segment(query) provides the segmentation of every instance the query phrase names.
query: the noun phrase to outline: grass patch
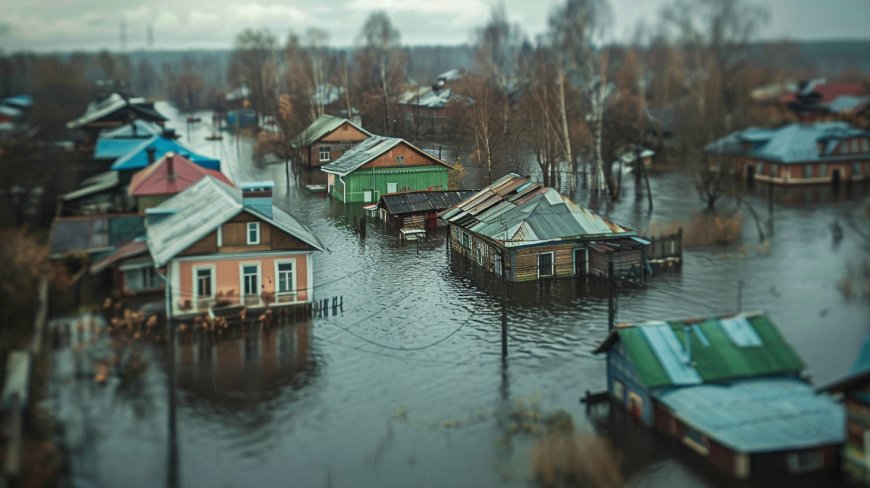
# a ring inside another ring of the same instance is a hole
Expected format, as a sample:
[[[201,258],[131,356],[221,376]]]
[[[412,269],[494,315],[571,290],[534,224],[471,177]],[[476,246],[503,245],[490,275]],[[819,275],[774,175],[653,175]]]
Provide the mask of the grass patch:
[[[721,213],[703,212],[695,214],[688,222],[653,223],[650,227],[648,235],[654,236],[663,235],[668,235],[676,233],[682,228],[683,232],[683,247],[696,247],[726,244],[730,244],[738,241],[741,235],[743,226],[743,217],[738,213]]]

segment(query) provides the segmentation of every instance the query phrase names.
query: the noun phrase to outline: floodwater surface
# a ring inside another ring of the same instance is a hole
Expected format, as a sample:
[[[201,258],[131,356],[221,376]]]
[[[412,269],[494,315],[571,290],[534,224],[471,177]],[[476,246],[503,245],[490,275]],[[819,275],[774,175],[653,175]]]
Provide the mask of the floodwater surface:
[[[166,104],[158,107],[173,120],[191,149],[221,158],[224,172],[237,182],[275,179],[275,202],[308,226],[329,249],[315,257],[315,299],[341,297],[343,307],[324,316],[273,326],[246,325],[231,329],[219,337],[181,333],[176,358],[176,439],[169,437],[166,345],[143,341],[131,347],[140,351],[149,366],[140,385],[126,388],[114,376],[103,386],[92,381],[93,360],[111,349],[110,341],[89,332],[91,319],[99,329],[100,317],[56,318],[54,364],[49,390],[51,408],[60,421],[74,486],[152,487],[167,484],[190,487],[305,486],[529,486],[534,480],[529,454],[532,438],[511,433],[510,414],[518,403],[546,412],[568,411],[579,431],[602,434],[621,456],[621,470],[628,484],[636,486],[708,486],[733,484],[691,454],[626,419],[597,411],[589,416],[578,399],[586,392],[605,389],[605,360],[592,352],[607,334],[607,293],[601,286],[568,281],[507,287],[508,358],[501,357],[501,283],[449,255],[444,231],[419,244],[401,244],[395,230],[370,220],[364,238],[353,229],[354,217],[362,214],[359,206],[346,206],[286,181],[283,165],[260,165],[251,160],[252,141],[224,134],[224,141],[204,141],[211,131],[204,123],[187,128],[183,117]],[[815,384],[822,384],[847,371],[868,328],[868,302],[844,297],[836,285],[861,262],[867,243],[854,230],[863,192],[857,189],[835,198],[826,188],[776,193],[774,236],[761,244],[749,220],[738,244],[685,250],[682,270],[655,275],[645,287],[619,291],[617,322],[716,314],[737,309],[738,282],[743,282],[742,309],[767,311],[802,357]],[[598,208],[615,221],[643,231],[653,222],[687,221],[701,206],[688,177],[677,174],[652,176],[655,210],[651,213],[629,193],[623,201]],[[746,193],[743,198],[766,219],[766,194]],[[845,231],[842,240],[835,243],[829,229],[838,220]],[[581,189],[576,201],[587,204]]]

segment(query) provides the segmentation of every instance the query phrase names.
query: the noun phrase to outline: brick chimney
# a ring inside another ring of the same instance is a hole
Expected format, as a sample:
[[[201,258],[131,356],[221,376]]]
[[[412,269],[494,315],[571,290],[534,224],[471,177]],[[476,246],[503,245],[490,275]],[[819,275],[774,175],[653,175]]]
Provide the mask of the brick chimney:
[[[174,162],[175,153],[170,151],[165,155],[167,168],[167,177],[170,181],[175,179]]]
[[[242,183],[240,186],[242,193],[243,206],[251,209],[270,218],[272,217],[272,192],[274,183],[271,181],[265,181],[261,182],[256,182]]]

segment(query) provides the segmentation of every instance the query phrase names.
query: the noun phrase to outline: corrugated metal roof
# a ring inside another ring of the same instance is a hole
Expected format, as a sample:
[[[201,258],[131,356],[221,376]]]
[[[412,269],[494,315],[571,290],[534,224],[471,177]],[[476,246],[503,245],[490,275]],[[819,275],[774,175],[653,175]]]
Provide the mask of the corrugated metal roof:
[[[140,238],[128,242],[121,245],[112,253],[96,261],[90,266],[90,274],[96,274],[121,261],[135,256],[146,255],[148,251],[147,246],[144,240]]]
[[[826,396],[816,394],[811,386],[797,379],[781,378],[742,381],[731,384],[713,384],[671,389],[655,393],[655,397],[670,409],[679,418],[697,430],[738,452],[749,453],[774,452],[839,444],[845,441],[845,415],[843,407]]]
[[[766,315],[756,314],[739,314],[700,320],[671,321],[666,324],[661,321],[619,326],[595,352],[601,352],[608,349],[618,340],[622,342],[644,385],[648,388],[654,388],[685,384],[685,375],[674,375],[670,364],[679,363],[694,370],[703,382],[710,382],[771,375],[791,375],[800,373],[805,365]],[[680,347],[673,347],[676,343],[651,340],[645,329],[668,327],[678,340]],[[686,334],[689,330],[688,348]]]
[[[137,170],[148,166],[148,148],[154,148],[155,152],[155,158],[160,158],[168,152],[172,152],[182,155],[186,157],[195,163],[205,168],[220,171],[220,161],[214,158],[208,157],[196,153],[175,140],[158,135],[142,141],[139,141],[139,145],[136,146],[123,156],[116,160],[110,168],[115,171]]]
[[[340,127],[343,123],[348,123],[365,134],[371,136],[372,134],[345,118],[337,117],[325,114],[319,117],[293,140],[293,146],[297,148],[307,146],[317,141]]]
[[[774,129],[750,128],[730,134],[707,145],[705,151],[718,154],[745,155],[759,159],[785,163],[833,161],[845,158],[852,159],[870,156],[866,151],[862,154],[856,153],[841,155],[833,154],[840,141],[856,137],[870,137],[870,132],[859,129],[845,122],[839,122],[793,123]],[[825,143],[825,148],[820,151],[818,143]]]
[[[432,160],[434,163],[443,165],[450,168],[450,165],[434,156],[417,148],[403,139],[373,135],[347,151],[339,158],[321,167],[321,170],[328,173],[334,173],[343,176],[347,175],[402,143],[406,144],[416,151]]]
[[[119,174],[115,171],[109,171],[100,173],[83,181],[81,186],[75,191],[65,194],[61,197],[63,201],[71,201],[86,197],[113,189],[120,186]]]
[[[268,222],[319,250],[324,250],[322,243],[304,226],[291,216],[273,205],[271,218],[253,208],[243,206],[241,190],[229,186],[208,175],[185,190],[162,203],[155,209],[162,210],[176,210],[173,214],[155,223],[147,225],[147,242],[156,266],[162,266],[179,253],[207,235],[217,227],[244,210]]]
[[[628,236],[634,234],[631,230],[617,225],[562,196],[556,190],[532,183],[525,177],[512,173],[497,180],[486,188],[441,214],[441,218],[479,234],[504,243],[507,247],[571,238],[588,238],[593,236],[610,237],[622,235]]]
[[[127,154],[139,147],[143,142],[142,138],[101,138],[97,140],[94,151],[94,159],[114,160]],[[154,136],[148,136],[149,139]]]
[[[68,253],[79,252],[85,252],[90,253],[110,250],[119,243],[130,240],[144,233],[144,222],[142,217],[138,215],[117,214],[96,215],[69,217],[56,217],[52,224],[49,247],[52,257],[58,257]]]
[[[163,128],[156,123],[140,119],[136,119],[131,122],[116,128],[108,129],[101,131],[99,135],[99,139],[108,139],[125,138],[142,139],[163,133]]]
[[[393,215],[398,215],[422,212],[440,211],[453,205],[474,194],[476,191],[466,190],[460,190],[458,191],[425,191],[389,194],[381,197],[379,205]]]

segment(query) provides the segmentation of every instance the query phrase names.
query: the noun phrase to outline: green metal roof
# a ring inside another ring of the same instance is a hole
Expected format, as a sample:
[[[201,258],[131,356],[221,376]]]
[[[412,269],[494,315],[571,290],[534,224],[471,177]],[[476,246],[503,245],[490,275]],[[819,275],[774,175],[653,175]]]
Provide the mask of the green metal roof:
[[[613,346],[618,338],[623,344],[628,357],[635,367],[642,382],[649,388],[698,384],[750,377],[797,374],[804,369],[804,364],[768,317],[762,314],[739,314],[705,319],[647,323],[630,326],[619,327],[597,351],[601,352]]]

